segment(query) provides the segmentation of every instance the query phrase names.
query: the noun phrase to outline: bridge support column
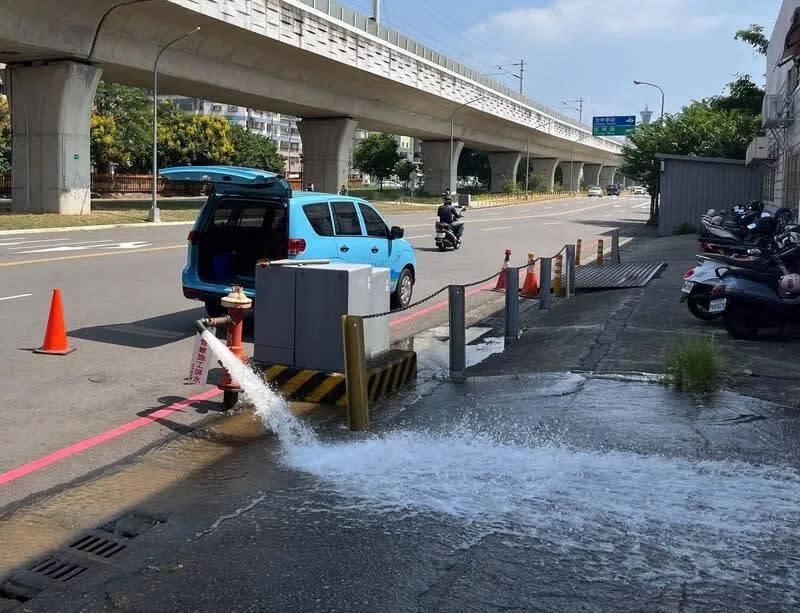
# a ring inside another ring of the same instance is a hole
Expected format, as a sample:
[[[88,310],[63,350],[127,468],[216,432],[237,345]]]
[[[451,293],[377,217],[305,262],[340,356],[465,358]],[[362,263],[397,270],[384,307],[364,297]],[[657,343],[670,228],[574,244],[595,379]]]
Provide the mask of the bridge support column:
[[[562,170],[563,180],[563,185],[567,191],[578,191],[580,187],[581,174],[584,162],[580,161],[575,161],[571,162],[567,161],[561,161],[560,164]]]
[[[583,172],[584,182],[589,186],[602,186],[607,184],[601,182],[601,174],[602,164],[584,163],[583,168]]]
[[[450,141],[429,141],[422,141],[421,149],[424,165],[424,188],[427,193],[437,195],[449,188],[455,195],[457,184],[457,170],[458,162],[464,143],[456,139],[453,144],[453,157],[451,165],[450,152]]]
[[[347,117],[338,117],[334,118],[313,118],[303,119],[298,124],[303,150],[303,183],[311,183],[316,191],[338,193],[341,186],[348,184],[351,147],[357,124],[357,120]]]
[[[534,158],[530,160],[533,174],[544,178],[544,187],[545,191],[550,192],[554,191],[556,169],[560,161],[558,158]]]
[[[517,172],[522,153],[514,152],[500,151],[502,152],[488,152],[488,156],[491,169],[491,182],[490,191],[494,193],[504,192],[504,184],[507,182],[516,182]]]
[[[22,213],[87,214],[91,212],[90,185],[90,116],[101,69],[91,65],[70,61],[57,61],[33,66],[13,66],[6,69],[6,82],[12,119],[13,146],[12,155],[12,211]]]
[[[616,172],[616,166],[603,166],[600,172],[600,179],[601,185],[609,185],[614,183],[615,176]]]

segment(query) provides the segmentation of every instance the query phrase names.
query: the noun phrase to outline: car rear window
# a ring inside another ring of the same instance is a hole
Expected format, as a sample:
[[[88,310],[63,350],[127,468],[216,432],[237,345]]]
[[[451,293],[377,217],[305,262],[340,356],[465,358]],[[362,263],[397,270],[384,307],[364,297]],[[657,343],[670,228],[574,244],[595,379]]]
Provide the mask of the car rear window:
[[[217,203],[210,226],[219,230],[228,229],[268,230],[279,232],[284,231],[286,227],[286,209],[278,203],[263,201],[259,201],[224,199]]]
[[[388,234],[386,225],[383,220],[377,212],[369,206],[364,204],[359,204],[360,211],[366,227],[367,235],[369,236],[386,238]]]
[[[334,215],[336,234],[344,236],[351,236],[362,235],[362,230],[354,204],[351,202],[334,202],[332,205]]]
[[[309,222],[317,235],[322,236],[333,236],[333,229],[328,202],[304,205],[303,210]]]

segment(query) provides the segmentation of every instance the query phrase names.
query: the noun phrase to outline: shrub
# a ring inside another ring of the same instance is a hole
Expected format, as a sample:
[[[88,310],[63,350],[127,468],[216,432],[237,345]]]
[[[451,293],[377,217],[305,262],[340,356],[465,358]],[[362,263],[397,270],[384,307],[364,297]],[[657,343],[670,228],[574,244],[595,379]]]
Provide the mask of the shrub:
[[[714,339],[705,335],[691,338],[679,340],[668,345],[665,363],[665,381],[680,390],[699,393],[711,392],[719,386],[721,371],[721,359],[719,350]]]

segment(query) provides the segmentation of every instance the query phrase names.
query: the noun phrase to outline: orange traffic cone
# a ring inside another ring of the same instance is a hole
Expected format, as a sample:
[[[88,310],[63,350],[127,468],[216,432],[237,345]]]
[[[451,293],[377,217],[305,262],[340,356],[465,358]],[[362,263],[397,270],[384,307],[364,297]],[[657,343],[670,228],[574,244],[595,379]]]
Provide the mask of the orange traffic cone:
[[[539,296],[539,289],[538,278],[535,269],[535,254],[529,252],[528,257],[528,262],[526,275],[522,289],[520,291],[520,295],[527,298],[534,298]]]
[[[506,290],[506,276],[505,272],[508,267],[511,254],[511,250],[506,248],[504,259],[498,279],[494,290]]]
[[[56,288],[53,292],[48,322],[42,347],[33,351],[36,353],[59,355],[65,355],[71,353],[75,349],[69,347],[67,339],[60,290]]]

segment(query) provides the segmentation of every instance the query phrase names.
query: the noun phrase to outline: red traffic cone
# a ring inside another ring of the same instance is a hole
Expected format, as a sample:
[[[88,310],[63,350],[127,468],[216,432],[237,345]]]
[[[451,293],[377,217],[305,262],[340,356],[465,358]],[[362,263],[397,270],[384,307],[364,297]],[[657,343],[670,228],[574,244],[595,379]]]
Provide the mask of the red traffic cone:
[[[71,353],[75,349],[69,347],[67,339],[60,290],[56,288],[53,291],[49,316],[46,330],[42,347],[33,351],[36,353],[56,355],[65,355]]]
[[[508,267],[511,254],[511,250],[506,248],[504,259],[498,279],[494,290],[506,290],[506,276],[505,272]]]
[[[527,298],[534,298],[539,296],[539,289],[538,278],[535,269],[535,254],[529,252],[528,257],[528,262],[526,275],[522,289],[520,291],[520,295]]]

